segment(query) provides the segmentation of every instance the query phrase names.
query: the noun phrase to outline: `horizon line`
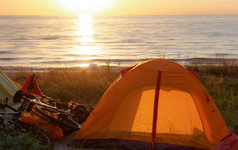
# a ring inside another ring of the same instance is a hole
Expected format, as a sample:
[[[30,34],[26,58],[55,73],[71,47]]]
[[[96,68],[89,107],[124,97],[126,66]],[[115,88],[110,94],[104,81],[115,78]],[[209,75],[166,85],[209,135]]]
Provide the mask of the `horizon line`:
[[[76,17],[81,15],[85,15],[100,16],[234,16],[238,15],[238,14],[162,14],[164,15],[160,14],[154,14],[148,15],[136,14],[138,15],[133,14],[129,14],[113,15],[102,15],[90,14],[84,13],[86,14],[70,15],[43,15],[45,14],[39,15],[21,15],[13,14],[15,15],[8,14],[4,15],[6,14],[0,14],[0,16],[42,16],[57,17]]]

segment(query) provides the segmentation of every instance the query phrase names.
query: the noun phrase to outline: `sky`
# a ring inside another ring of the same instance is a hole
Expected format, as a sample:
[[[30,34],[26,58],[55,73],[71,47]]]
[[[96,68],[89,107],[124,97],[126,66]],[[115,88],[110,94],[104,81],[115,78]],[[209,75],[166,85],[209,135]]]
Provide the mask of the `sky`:
[[[238,0],[0,0],[0,15],[38,15],[63,16],[84,14],[86,13],[98,15],[238,15]],[[65,3],[61,1],[67,1]]]

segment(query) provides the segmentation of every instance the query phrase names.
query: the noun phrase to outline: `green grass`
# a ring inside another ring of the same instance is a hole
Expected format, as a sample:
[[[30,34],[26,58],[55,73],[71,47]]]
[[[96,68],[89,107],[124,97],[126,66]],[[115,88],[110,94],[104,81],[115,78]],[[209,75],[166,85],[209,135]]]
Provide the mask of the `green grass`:
[[[89,71],[82,70],[78,68],[70,69],[53,69],[48,71],[40,72],[35,72],[38,83],[44,94],[51,97],[65,101],[70,101],[72,100],[81,103],[90,105],[95,106],[113,80],[119,75],[120,71],[115,69],[114,72],[111,68],[105,67],[100,69],[98,68],[93,68]],[[201,75],[199,79],[201,82],[207,89],[217,105],[230,131],[238,133],[238,78],[238,65],[228,65],[224,64],[219,66],[215,65],[197,66],[187,66],[188,68],[197,72]],[[6,73],[8,77],[22,85],[25,81],[28,75],[34,72],[26,72],[10,72]]]
[[[6,134],[0,133],[0,150],[27,150],[36,150],[47,149],[49,148],[44,148],[46,147],[36,139],[29,133],[23,134],[16,136],[13,137]]]
[[[189,66],[188,68],[200,73],[200,75],[201,75],[199,79],[201,83],[205,86],[209,93],[212,97],[220,111],[227,125],[229,130],[238,133],[238,80],[238,66],[234,64],[230,65],[224,64],[216,66],[212,65],[202,66]]]

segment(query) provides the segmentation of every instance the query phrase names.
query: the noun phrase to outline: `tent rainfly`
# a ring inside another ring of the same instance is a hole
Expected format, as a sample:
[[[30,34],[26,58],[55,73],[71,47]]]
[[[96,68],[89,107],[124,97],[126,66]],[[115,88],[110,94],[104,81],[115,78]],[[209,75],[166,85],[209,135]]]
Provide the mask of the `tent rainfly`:
[[[193,74],[184,67],[174,62],[163,59],[155,59],[140,63],[135,66],[125,70],[111,85],[74,138],[74,140],[107,139],[113,139],[133,141],[139,141],[153,143],[152,145],[158,143],[192,147],[196,148],[209,149],[218,144],[220,140],[229,134],[225,123],[219,111],[209,93]]]

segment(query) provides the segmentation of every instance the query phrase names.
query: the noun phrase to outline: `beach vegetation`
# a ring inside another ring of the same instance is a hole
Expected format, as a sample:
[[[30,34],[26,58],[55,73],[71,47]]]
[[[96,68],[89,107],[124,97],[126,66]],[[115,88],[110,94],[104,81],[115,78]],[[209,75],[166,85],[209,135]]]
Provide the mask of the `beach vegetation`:
[[[120,73],[119,67],[114,67],[108,65],[100,67],[94,66],[87,69],[75,68],[57,68],[39,72],[29,71],[6,72],[7,76],[13,80],[23,85],[27,77],[32,73],[36,74],[37,81],[43,93],[46,95],[56,99],[60,99],[62,101],[74,101],[94,107],[103,95],[106,90],[113,81]],[[209,64],[205,65],[195,65],[185,66],[188,68],[199,73],[200,75],[199,79],[201,83],[205,86],[208,91],[213,98],[221,113],[230,131],[238,133],[238,90],[238,65],[235,63],[229,64],[224,61],[224,63],[219,65],[213,65]]]
[[[38,139],[36,139],[32,134],[34,133],[29,133],[31,132],[15,136],[10,136],[6,134],[2,133],[0,133],[0,150],[21,150],[25,149],[30,150],[39,150],[44,149],[49,150],[53,148],[49,147],[45,147],[42,143],[40,143]]]

